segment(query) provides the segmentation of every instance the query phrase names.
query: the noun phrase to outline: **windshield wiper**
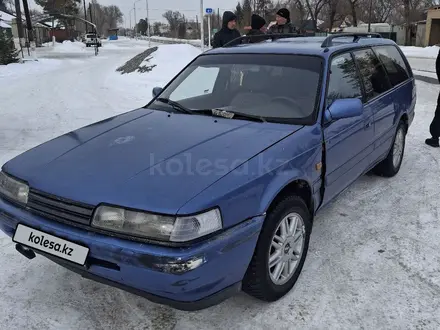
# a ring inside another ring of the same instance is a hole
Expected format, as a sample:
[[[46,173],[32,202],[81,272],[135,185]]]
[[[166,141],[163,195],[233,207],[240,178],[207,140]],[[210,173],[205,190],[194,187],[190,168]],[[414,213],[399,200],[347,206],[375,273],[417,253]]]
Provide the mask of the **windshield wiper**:
[[[156,101],[170,105],[174,109],[179,111],[183,113],[189,114],[193,114],[194,112],[190,109],[186,107],[175,101],[173,101],[167,98],[158,98],[154,101]]]
[[[192,113],[200,113],[213,116],[226,118],[229,119],[241,119],[255,121],[262,122],[266,122],[265,118],[260,116],[253,115],[239,112],[222,110],[220,109],[205,109],[203,110],[196,110]]]

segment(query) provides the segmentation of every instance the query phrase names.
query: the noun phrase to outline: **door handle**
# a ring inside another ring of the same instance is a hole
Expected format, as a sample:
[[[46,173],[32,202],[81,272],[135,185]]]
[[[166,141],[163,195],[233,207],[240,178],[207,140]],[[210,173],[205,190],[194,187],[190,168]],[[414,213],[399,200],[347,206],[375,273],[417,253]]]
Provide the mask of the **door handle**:
[[[370,128],[372,126],[372,122],[368,122],[365,124],[365,128]]]

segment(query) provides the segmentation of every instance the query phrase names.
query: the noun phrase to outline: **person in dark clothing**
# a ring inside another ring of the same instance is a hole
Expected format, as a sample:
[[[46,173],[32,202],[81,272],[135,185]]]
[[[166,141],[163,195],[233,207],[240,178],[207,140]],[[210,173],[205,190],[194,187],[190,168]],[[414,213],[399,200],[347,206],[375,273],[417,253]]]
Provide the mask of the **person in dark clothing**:
[[[247,34],[247,36],[257,36],[255,37],[249,38],[249,43],[257,43],[266,40],[265,36],[264,38],[265,32],[264,30],[266,22],[264,18],[256,14],[253,14],[251,18],[251,29]]]
[[[296,33],[296,29],[295,28],[291,22],[290,17],[290,13],[288,9],[286,8],[282,8],[277,11],[276,16],[276,23],[271,23],[272,26],[269,27],[269,29],[268,33],[275,34],[281,34]]]
[[[215,48],[222,47],[229,42],[241,36],[240,32],[235,28],[236,24],[236,18],[237,18],[235,14],[229,11],[225,11],[223,15],[223,21],[222,28],[215,34],[212,47]]]
[[[425,141],[427,145],[431,146],[432,147],[440,147],[439,141],[440,135],[440,94],[439,94],[436,108],[434,118],[430,126],[430,130],[431,138],[429,138]],[[436,69],[437,77],[440,84],[440,50],[436,60]]]

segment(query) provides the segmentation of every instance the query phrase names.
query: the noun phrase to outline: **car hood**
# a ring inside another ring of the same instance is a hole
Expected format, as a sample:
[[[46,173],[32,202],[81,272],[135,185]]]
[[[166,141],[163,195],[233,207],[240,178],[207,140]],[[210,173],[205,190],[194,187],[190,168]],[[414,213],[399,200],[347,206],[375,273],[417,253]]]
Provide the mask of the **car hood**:
[[[301,126],[234,120],[197,115],[173,114],[145,109],[139,109],[126,114],[108,119],[56,138],[20,155],[4,165],[4,171],[29,183],[31,188],[69,199],[93,205],[105,203],[169,214],[173,214],[189,200],[238,166],[302,127]]]

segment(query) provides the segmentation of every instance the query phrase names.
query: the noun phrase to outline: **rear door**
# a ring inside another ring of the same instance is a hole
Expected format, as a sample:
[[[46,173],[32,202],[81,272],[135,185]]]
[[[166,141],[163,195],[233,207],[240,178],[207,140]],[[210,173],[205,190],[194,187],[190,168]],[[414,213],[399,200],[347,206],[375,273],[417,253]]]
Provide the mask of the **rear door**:
[[[391,84],[384,67],[371,48],[355,51],[353,54],[357,65],[361,74],[364,91],[364,97],[363,101],[365,110],[374,115],[374,132],[373,141],[374,152],[372,156],[372,166],[382,155],[385,150],[378,149],[378,145],[388,141],[392,132],[390,131],[395,114],[393,95],[391,92]]]
[[[409,112],[413,110],[415,103],[415,87],[413,79],[411,79],[410,71],[397,48],[392,45],[376,46],[373,49],[384,68],[390,81],[390,90],[387,96],[389,106],[376,110],[375,122],[377,139],[375,147],[378,156],[382,157],[387,154],[392,144],[399,120],[404,112]]]
[[[363,174],[371,162],[371,155],[374,149],[374,136],[373,115],[371,107],[365,107],[362,116],[342,119],[327,124],[324,128],[324,137],[326,148],[326,170],[324,203],[329,201],[342,191],[362,174]],[[353,98],[363,99],[362,86],[358,70],[351,52],[334,56],[331,61],[326,103],[327,109],[336,99]]]

